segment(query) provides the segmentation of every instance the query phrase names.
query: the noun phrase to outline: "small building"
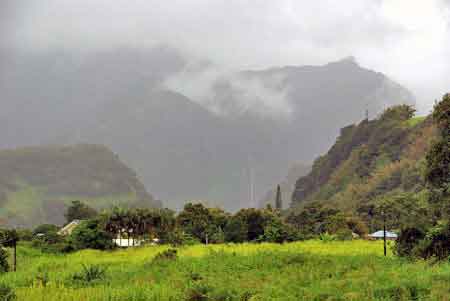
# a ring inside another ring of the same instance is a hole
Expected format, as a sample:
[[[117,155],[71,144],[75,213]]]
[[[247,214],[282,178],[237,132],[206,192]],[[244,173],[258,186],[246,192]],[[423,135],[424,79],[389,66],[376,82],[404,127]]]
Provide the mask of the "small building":
[[[379,239],[383,239],[384,237],[384,231],[382,230],[380,230],[368,235],[369,238],[378,240]],[[391,231],[386,231],[386,239],[389,240],[396,240],[398,237],[399,236],[395,233]]]
[[[62,228],[57,232],[59,235],[66,236],[70,235],[73,231],[81,222],[81,220],[73,220]]]

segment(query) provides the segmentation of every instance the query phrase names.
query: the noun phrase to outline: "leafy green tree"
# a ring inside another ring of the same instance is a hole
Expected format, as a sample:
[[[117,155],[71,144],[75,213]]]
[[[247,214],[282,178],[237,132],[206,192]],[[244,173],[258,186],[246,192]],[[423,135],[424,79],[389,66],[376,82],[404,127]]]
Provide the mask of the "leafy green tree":
[[[209,242],[212,243],[224,243],[225,241],[225,234],[221,227],[213,226],[208,229],[208,234]]]
[[[232,242],[239,243],[243,242],[248,239],[247,238],[247,234],[248,230],[247,224],[242,217],[238,216],[231,216],[233,217],[229,218],[224,229],[225,239],[228,242]]]
[[[43,224],[38,226],[32,231],[33,236],[36,236],[38,234],[44,234],[44,235],[48,233],[56,233],[59,229],[60,228],[56,225],[50,224]]]
[[[189,203],[184,206],[183,211],[177,216],[177,223],[182,230],[195,237],[202,242],[206,242],[209,241],[212,235],[217,234],[218,228],[222,229],[225,227],[228,216],[223,210],[216,208],[207,208],[202,204],[195,204]]]
[[[411,226],[401,230],[395,243],[394,249],[394,253],[399,256],[406,257],[415,257],[416,248],[420,241],[424,239],[426,234],[425,230]]]
[[[156,210],[156,218],[153,223],[155,231],[155,235],[162,241],[166,240],[168,235],[176,229],[176,220],[175,213],[173,210],[167,209],[160,209]]]
[[[434,257],[440,260],[444,260],[450,258],[450,224],[448,220],[437,223],[434,227],[429,228],[424,238],[418,242],[417,246],[413,250],[413,255],[427,259],[428,258]]]
[[[364,222],[360,217],[351,216],[346,218],[346,223],[349,229],[354,233],[360,236],[361,237],[363,237],[369,233],[369,230],[367,226]]]
[[[440,135],[439,140],[434,143],[426,156],[427,164],[425,175],[426,179],[431,186],[436,189],[440,189],[448,193],[450,181],[450,94],[445,94],[441,102],[440,101],[435,107],[432,115],[433,120],[437,127]]]
[[[381,116],[381,119],[388,120],[404,121],[409,119],[413,117],[416,111],[414,107],[410,105],[404,104],[400,105],[398,105],[390,107],[385,110]]]
[[[84,249],[88,248],[93,249],[105,250],[114,248],[113,237],[111,234],[104,230],[104,223],[101,219],[97,218],[95,219],[87,220],[82,222],[79,226],[75,228],[71,235],[69,237],[69,241],[72,246],[76,249]]]
[[[98,212],[84,203],[77,200],[78,201],[73,201],[72,203],[68,208],[66,213],[65,214],[66,219],[68,223],[74,220],[84,220],[93,218],[98,215]]]
[[[276,218],[276,216],[273,211],[256,209],[252,208],[242,209],[236,213],[236,217],[241,219],[247,227],[247,236],[246,241],[255,241],[259,239],[264,233],[264,229],[269,222]]]
[[[259,240],[261,241],[277,243],[289,242],[298,240],[302,237],[298,233],[293,226],[285,223],[280,219],[276,218],[267,223],[264,229],[264,233]]]
[[[331,227],[330,223],[331,217],[339,213],[337,209],[327,207],[317,202],[314,202],[307,205],[302,209],[298,212],[291,212],[287,218],[287,222],[291,224],[296,227],[301,234],[306,237],[313,237],[325,232],[329,231]]]

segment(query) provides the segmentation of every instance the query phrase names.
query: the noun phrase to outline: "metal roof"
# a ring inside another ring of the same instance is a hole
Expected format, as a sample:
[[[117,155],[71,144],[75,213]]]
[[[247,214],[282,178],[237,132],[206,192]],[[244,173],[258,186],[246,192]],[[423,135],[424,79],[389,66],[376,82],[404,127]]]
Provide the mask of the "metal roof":
[[[380,230],[368,235],[371,237],[378,238],[383,238],[384,236],[383,230]],[[386,237],[389,238],[396,238],[399,236],[395,233],[390,231],[386,231]]]

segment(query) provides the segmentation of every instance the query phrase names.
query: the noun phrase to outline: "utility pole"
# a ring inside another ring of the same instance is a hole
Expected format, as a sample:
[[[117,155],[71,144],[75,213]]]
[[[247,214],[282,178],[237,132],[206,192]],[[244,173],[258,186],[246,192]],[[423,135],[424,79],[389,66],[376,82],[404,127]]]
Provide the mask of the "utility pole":
[[[387,249],[386,232],[386,219],[385,212],[383,209],[382,213],[383,219],[383,234],[384,250],[384,256],[387,256]]]
[[[14,238],[13,243],[13,271],[16,272],[17,266],[17,239]]]

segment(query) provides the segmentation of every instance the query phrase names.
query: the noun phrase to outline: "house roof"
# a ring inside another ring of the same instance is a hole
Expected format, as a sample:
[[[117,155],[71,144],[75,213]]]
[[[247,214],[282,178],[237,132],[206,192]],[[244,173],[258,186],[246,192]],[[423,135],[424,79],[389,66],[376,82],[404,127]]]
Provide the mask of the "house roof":
[[[69,233],[77,226],[81,223],[81,220],[77,220],[78,219],[71,221],[71,222],[59,230],[58,233],[58,234],[62,235],[61,234]]]
[[[370,236],[369,237],[379,238],[383,238],[384,236],[384,231],[382,230],[380,230],[368,235]],[[390,231],[386,231],[386,237],[389,238],[396,238],[399,236],[395,233]]]

